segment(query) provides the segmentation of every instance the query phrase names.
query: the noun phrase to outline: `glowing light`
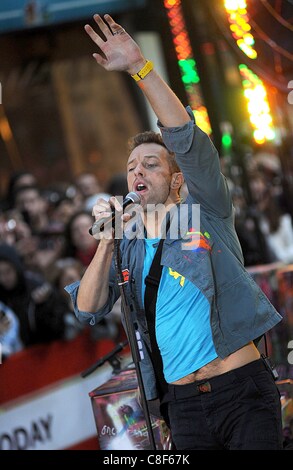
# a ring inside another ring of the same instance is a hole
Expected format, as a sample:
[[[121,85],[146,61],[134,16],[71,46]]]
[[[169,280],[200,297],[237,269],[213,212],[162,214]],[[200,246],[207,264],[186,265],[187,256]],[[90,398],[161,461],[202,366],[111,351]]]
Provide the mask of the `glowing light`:
[[[198,126],[204,131],[209,134],[211,134],[211,127],[208,115],[208,111],[204,105],[200,87],[200,78],[197,69],[196,62],[193,56],[192,49],[181,6],[181,0],[164,0],[164,5],[166,9],[173,38],[173,41],[183,84],[185,88],[189,103],[193,111]]]
[[[182,80],[184,84],[191,83],[198,83],[200,80],[197,72],[195,67],[195,63],[194,59],[188,59],[186,60],[179,60],[178,62],[181,69]]]
[[[257,59],[257,53],[253,46],[254,46],[255,42],[253,35],[247,31],[251,31],[251,27],[249,24],[249,16],[247,12],[247,2],[244,0],[226,0],[224,3],[232,35],[236,41],[238,46],[249,58],[253,59]]]
[[[222,135],[222,146],[226,149],[230,149],[232,145],[232,138],[230,134],[226,133]]]
[[[254,42],[254,37],[250,34],[246,34],[243,36],[245,44],[250,45],[248,46],[254,45],[255,41]]]
[[[11,128],[7,119],[6,118],[2,118],[0,121],[0,135],[2,136],[3,140],[7,142],[12,140],[12,133]]]
[[[256,143],[261,144],[265,143],[265,138],[264,133],[260,130],[258,129],[254,131],[253,136],[254,134],[254,138],[256,142]]]
[[[250,47],[250,46],[245,43],[243,39],[239,39],[236,41],[238,46],[249,58],[254,59],[257,57],[257,54],[255,50]]]
[[[242,83],[244,91],[244,95],[247,101],[247,106],[250,117],[250,122],[254,130],[253,135],[255,142],[259,144],[274,140],[276,136],[273,126],[273,121],[270,110],[266,89],[261,79],[244,64],[240,64],[239,68],[242,79]]]
[[[211,134],[212,130],[211,129],[210,123],[207,110],[204,106],[202,106],[197,109],[193,111],[198,127],[208,134]]]

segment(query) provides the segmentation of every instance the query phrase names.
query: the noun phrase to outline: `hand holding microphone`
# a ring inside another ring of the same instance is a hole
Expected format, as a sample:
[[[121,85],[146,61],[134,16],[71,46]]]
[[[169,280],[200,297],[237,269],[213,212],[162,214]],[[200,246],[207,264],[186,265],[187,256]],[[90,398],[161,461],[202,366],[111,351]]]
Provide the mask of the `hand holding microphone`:
[[[89,230],[89,232],[93,237],[99,234],[103,234],[103,238],[113,239],[112,230],[115,226],[115,221],[116,215],[122,214],[121,219],[125,222],[130,219],[130,215],[126,214],[123,215],[124,210],[129,206],[133,204],[139,204],[141,200],[140,196],[134,192],[129,192],[126,196],[121,205],[116,197],[110,197],[109,203],[103,199],[99,199],[96,204],[93,208],[93,214],[97,219]]]

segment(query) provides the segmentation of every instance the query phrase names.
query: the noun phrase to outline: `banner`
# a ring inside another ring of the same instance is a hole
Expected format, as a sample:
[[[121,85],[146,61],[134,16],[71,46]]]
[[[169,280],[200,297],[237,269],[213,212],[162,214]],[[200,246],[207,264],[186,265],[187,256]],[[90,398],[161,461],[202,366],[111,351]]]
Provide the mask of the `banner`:
[[[79,374],[112,350],[115,345],[111,340],[104,340],[94,341],[87,330],[82,335],[70,342],[62,341],[44,345],[39,345],[29,348],[10,357],[0,367],[0,450],[46,450],[74,448],[89,449],[98,449],[99,447],[96,428],[89,396],[90,391],[110,379],[112,375],[112,368],[107,362],[84,380]],[[130,362],[129,356],[125,356],[125,360]]]

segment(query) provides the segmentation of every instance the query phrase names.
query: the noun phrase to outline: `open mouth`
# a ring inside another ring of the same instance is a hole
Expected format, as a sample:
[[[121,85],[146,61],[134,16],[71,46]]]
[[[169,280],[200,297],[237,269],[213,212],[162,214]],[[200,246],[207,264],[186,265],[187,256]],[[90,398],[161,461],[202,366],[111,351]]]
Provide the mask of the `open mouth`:
[[[137,183],[135,187],[135,191],[138,192],[142,192],[148,189],[147,186],[142,183]]]

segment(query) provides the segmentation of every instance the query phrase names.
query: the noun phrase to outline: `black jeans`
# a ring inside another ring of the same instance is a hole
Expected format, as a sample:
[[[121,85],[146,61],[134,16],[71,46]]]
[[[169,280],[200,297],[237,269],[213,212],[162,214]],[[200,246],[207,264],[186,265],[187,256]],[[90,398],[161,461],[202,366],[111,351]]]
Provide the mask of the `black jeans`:
[[[259,359],[239,368],[205,381],[200,381],[185,385],[169,385],[168,402],[168,412],[173,441],[177,450],[279,450],[283,448],[281,409],[279,392],[271,374],[267,369],[262,359]]]

